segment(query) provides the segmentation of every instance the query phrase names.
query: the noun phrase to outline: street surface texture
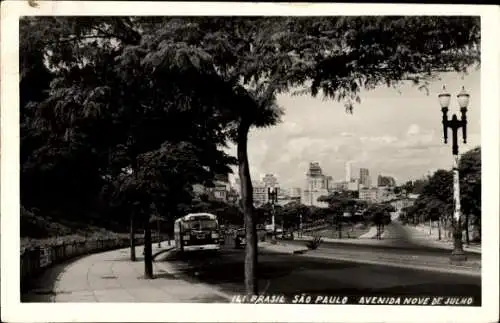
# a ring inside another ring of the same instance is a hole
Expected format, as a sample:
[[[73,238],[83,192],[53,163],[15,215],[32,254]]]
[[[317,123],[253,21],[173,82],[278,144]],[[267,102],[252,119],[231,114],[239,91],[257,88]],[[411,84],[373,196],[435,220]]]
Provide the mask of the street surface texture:
[[[274,293],[293,298],[295,294],[305,293],[312,295],[351,296],[407,296],[412,295],[474,297],[474,305],[480,305],[481,299],[481,277],[393,267],[380,265],[363,264],[332,259],[272,252],[261,250],[259,256],[258,276],[260,293]],[[201,282],[215,286],[230,296],[236,293],[244,293],[244,250],[239,250],[228,247],[223,247],[217,256],[201,254],[181,257],[174,252],[164,254],[156,260],[161,261],[166,271],[193,283]]]

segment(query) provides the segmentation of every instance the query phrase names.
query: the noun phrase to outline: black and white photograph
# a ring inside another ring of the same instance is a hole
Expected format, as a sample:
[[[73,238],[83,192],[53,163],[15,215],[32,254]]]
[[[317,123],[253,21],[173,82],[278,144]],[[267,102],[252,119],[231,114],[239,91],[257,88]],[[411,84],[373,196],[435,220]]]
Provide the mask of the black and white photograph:
[[[414,321],[493,322],[498,318],[498,202],[499,162],[498,47],[493,22],[498,25],[498,10],[488,13],[493,7],[393,5],[341,5],[231,4],[199,3],[199,7],[154,3],[124,2],[90,3],[5,1],[2,10],[2,58],[2,306],[6,322],[124,321],[271,321],[282,322],[343,321]]]

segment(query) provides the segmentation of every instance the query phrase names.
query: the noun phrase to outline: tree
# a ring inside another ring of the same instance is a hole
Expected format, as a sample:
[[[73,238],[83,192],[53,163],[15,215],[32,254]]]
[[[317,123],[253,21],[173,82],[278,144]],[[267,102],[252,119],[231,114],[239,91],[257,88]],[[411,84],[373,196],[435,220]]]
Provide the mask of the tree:
[[[465,216],[466,243],[470,243],[469,230],[469,215],[473,215],[473,224],[477,229],[479,239],[481,236],[481,157],[481,147],[477,147],[468,151],[461,156],[459,163],[461,205],[462,211]]]
[[[377,236],[376,234],[377,239],[381,239],[382,231],[385,225],[390,224],[391,220],[390,212],[393,212],[394,208],[389,204],[372,203],[374,204],[369,205],[365,213],[368,214],[372,223],[377,226]]]
[[[299,228],[301,223],[309,222],[311,219],[311,215],[310,210],[307,206],[302,204],[298,202],[293,201],[286,204],[281,210],[283,220],[286,227]]]
[[[440,232],[441,230],[441,221],[447,229],[452,220],[454,210],[453,191],[453,175],[451,171],[445,170],[438,170],[431,176],[422,182],[421,194],[415,203],[415,205],[408,210],[408,217],[419,218],[424,221],[438,221]],[[460,188],[461,210],[464,218],[466,234],[465,235],[467,243],[469,243],[469,215],[474,215],[473,223],[477,227],[479,227],[481,212],[481,149],[478,147],[468,151],[461,156],[459,164]],[[480,228],[478,234],[480,238]]]
[[[408,209],[407,216],[413,218],[414,224],[417,218],[420,221],[438,221],[439,240],[441,237],[442,225],[448,230],[449,225],[453,212],[453,175],[451,171],[445,170],[438,170],[433,175],[428,177],[425,181],[422,181],[421,193],[413,206]]]
[[[23,22],[23,34],[27,40],[34,30],[38,36],[47,36],[40,49],[47,58],[47,65],[55,76],[48,97],[38,105],[30,128],[35,129],[41,125],[47,137],[42,142],[42,150],[60,156],[61,148],[55,149],[53,141],[62,145],[62,152],[68,146],[82,147],[80,155],[70,148],[68,153],[78,164],[73,170],[80,168],[93,172],[91,176],[85,176],[85,172],[80,172],[82,179],[73,182],[81,184],[83,180],[106,177],[117,178],[123,175],[124,192],[134,192],[136,207],[130,218],[131,245],[131,259],[135,258],[133,254],[134,213],[143,215],[141,222],[149,214],[147,197],[151,198],[153,190],[166,191],[166,186],[153,187],[150,176],[151,167],[162,167],[159,162],[164,154],[171,154],[164,144],[174,147],[186,142],[191,144],[191,160],[202,161],[193,174],[207,174],[203,178],[191,179],[207,182],[214,173],[231,171],[225,166],[233,160],[221,150],[228,136],[224,132],[224,122],[217,118],[216,107],[232,96],[232,88],[224,83],[200,51],[191,51],[187,44],[164,44],[154,36],[147,23],[142,24],[134,18],[27,18]],[[150,276],[151,267],[147,249],[151,245],[146,242],[146,276]],[[146,240],[150,238],[149,222],[145,220]],[[175,197],[173,188],[169,186],[170,205]],[[180,191],[185,191],[190,181],[184,181]],[[33,155],[35,161],[41,161],[40,155]],[[61,194],[51,194],[57,201]],[[152,50],[151,45],[162,45]],[[45,31],[41,35],[37,28]],[[165,182],[174,186],[170,180]]]

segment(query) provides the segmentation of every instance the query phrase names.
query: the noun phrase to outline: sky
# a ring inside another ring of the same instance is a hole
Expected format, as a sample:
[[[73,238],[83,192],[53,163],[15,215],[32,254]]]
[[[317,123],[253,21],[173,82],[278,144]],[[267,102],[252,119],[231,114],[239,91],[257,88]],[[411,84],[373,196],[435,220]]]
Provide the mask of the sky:
[[[411,179],[418,179],[438,169],[450,169],[453,161],[452,156],[451,143],[444,144],[441,120],[442,116],[437,96],[444,85],[452,96],[450,101],[449,116],[460,111],[456,97],[463,85],[470,96],[468,114],[467,144],[463,144],[459,134],[459,149],[461,153],[480,145],[480,70],[475,70],[466,75],[455,73],[442,74],[439,80],[431,82],[428,94],[412,85],[402,85],[399,90],[383,86],[374,90],[361,92],[361,103],[356,105],[352,114],[345,113],[344,103],[331,100],[324,100],[320,97],[282,95],[278,96],[278,103],[285,111],[281,123],[270,128],[262,129],[252,129],[249,136],[248,151],[252,181],[256,181],[267,173],[272,173],[277,177],[281,187],[304,187],[309,163],[319,162],[324,174],[333,176],[333,181],[342,181],[345,177],[345,162],[352,161],[352,177],[359,177],[359,168],[368,168],[374,183],[379,174],[395,177],[397,183],[403,183]],[[227,149],[232,155],[236,155],[236,147],[232,145]],[[451,140],[451,130],[448,135]]]

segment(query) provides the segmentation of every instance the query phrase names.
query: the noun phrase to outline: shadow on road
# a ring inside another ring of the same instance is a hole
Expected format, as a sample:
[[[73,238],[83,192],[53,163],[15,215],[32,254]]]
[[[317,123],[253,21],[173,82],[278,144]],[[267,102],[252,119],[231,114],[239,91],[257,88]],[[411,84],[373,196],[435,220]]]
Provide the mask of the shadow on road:
[[[412,295],[474,297],[474,305],[480,306],[481,302],[481,278],[473,278],[456,275],[382,266],[313,258],[295,255],[259,251],[259,259],[257,271],[259,291],[263,292],[281,294],[290,297],[298,293],[308,293],[312,295],[353,296],[405,296]],[[204,253],[194,253],[184,254],[177,252],[170,252],[162,257],[160,261],[166,261],[177,270],[179,278],[195,283],[201,282],[217,286],[229,294],[244,293],[244,251],[223,247],[219,253],[210,254]]]

